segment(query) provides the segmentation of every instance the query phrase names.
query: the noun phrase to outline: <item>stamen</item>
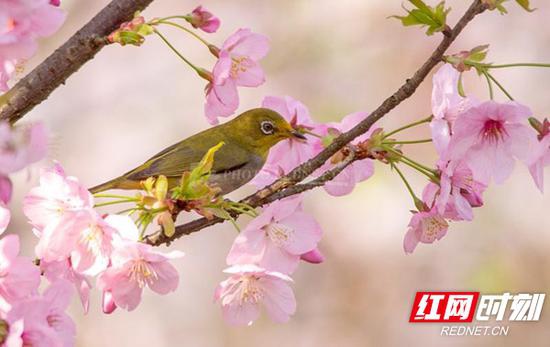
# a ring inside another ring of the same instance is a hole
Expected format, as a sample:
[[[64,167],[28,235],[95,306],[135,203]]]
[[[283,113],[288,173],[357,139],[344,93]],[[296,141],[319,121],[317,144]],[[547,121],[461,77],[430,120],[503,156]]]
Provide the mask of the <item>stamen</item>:
[[[156,273],[143,258],[139,260],[135,261],[130,271],[130,277],[133,281],[137,282],[140,288],[144,288],[146,284],[149,285],[158,279],[158,275]]]
[[[279,247],[283,246],[293,241],[294,234],[294,230],[284,225],[276,223],[271,223],[264,227],[264,229],[268,237]]]
[[[491,120],[486,121],[482,130],[482,135],[483,139],[488,141],[497,142],[500,140],[503,140],[504,136],[507,136],[506,130],[502,121],[495,120],[489,119]]]
[[[258,283],[258,278],[254,276],[245,276],[241,281],[241,289],[240,302],[239,300],[240,305],[247,303],[254,304],[258,304],[263,298],[265,294],[261,287]]]

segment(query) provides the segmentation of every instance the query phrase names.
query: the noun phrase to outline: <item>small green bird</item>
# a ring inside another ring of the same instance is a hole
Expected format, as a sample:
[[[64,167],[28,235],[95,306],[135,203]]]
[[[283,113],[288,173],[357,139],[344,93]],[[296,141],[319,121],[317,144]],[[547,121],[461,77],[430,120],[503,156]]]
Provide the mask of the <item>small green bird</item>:
[[[208,182],[220,188],[223,195],[240,187],[250,181],[262,168],[269,152],[270,148],[282,140],[292,138],[306,140],[305,136],[293,129],[291,125],[278,113],[269,109],[257,108],[245,112],[230,121],[203,131],[169,147],[154,156],[143,164],[119,177],[89,189],[93,193],[100,192],[111,189],[140,189],[140,182],[148,178],[163,175],[167,177],[170,189],[177,186],[183,173],[196,167],[208,150],[223,141],[223,146],[216,152],[210,178]]]

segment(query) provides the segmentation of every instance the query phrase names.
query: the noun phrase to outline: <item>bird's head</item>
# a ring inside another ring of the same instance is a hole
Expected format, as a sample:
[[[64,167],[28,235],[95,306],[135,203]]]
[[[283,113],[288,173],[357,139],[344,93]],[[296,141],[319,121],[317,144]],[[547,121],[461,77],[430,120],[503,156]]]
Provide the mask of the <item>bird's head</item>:
[[[242,145],[259,154],[259,155],[266,156],[270,148],[282,140],[289,139],[295,139],[301,141],[307,140],[304,135],[297,131],[278,113],[272,110],[264,108],[257,108],[245,112],[226,124],[229,128],[233,136],[237,136]]]

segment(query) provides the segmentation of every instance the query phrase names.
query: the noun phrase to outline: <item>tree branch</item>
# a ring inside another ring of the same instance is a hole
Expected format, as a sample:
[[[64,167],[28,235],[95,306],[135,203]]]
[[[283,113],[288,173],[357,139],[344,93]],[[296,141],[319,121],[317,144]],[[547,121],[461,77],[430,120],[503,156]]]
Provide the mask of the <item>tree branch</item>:
[[[423,65],[392,95],[385,100],[375,111],[349,131],[340,135],[327,147],[315,157],[297,167],[285,176],[241,201],[254,207],[258,207],[273,201],[309,190],[324,184],[328,180],[333,178],[348,165],[353,162],[353,158],[344,165],[336,166],[312,182],[296,185],[310,175],[330,158],[357,137],[367,132],[374,123],[380,119],[413,94],[429,73],[442,59],[446,51],[470,21],[477,15],[485,11],[487,7],[479,0],[475,0],[458,22],[453,29],[448,28],[443,31],[443,39]],[[217,218],[210,219],[202,218],[176,227],[175,235],[167,238],[161,230],[146,237],[144,241],[149,244],[157,246],[165,243],[167,244],[176,239],[215,224],[223,222],[225,219]]]
[[[147,7],[153,0],[114,0],[108,5],[43,62],[22,79],[9,91],[0,97],[0,120],[6,120],[13,124],[37,105],[43,101],[71,75],[92,58],[107,44],[105,37],[118,28],[121,23],[131,20],[136,11],[140,11]]]

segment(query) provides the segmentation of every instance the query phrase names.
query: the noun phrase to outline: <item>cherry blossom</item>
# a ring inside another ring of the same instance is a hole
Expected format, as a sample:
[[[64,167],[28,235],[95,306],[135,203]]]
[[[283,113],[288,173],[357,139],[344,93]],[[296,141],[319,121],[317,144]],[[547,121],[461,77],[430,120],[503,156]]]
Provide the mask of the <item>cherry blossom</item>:
[[[229,265],[254,263],[268,270],[289,274],[295,270],[299,262],[301,255],[309,252],[315,249],[322,236],[322,231],[316,220],[301,210],[301,200],[299,196],[274,202],[264,209],[260,215],[249,223],[245,229],[237,236],[227,257],[227,261]]]
[[[412,253],[415,249],[418,243],[425,243],[430,244],[437,240],[439,240],[446,235],[449,225],[443,216],[437,211],[436,206],[427,211],[422,211],[414,212],[409,224],[409,228],[405,235],[403,245],[404,249],[406,253]]]
[[[6,316],[8,322],[20,322],[23,324],[17,330],[20,334],[18,339],[12,338],[16,341],[19,340],[23,346],[47,346],[70,347],[74,345],[76,329],[73,321],[65,312],[69,305],[72,293],[70,286],[67,282],[61,281],[57,281],[47,288],[42,296],[34,295],[21,300],[15,301]],[[13,346],[21,346],[21,344],[14,344]]]
[[[18,171],[33,163],[37,162],[45,157],[47,153],[47,148],[48,142],[46,129],[42,123],[36,123],[32,125],[13,128],[6,122],[0,121],[0,176],[5,176]]]
[[[114,242],[115,247],[111,256],[111,265],[97,277],[97,287],[104,292],[104,311],[110,314],[114,309],[114,305],[130,311],[134,310],[141,300],[143,290],[146,286],[158,294],[164,295],[176,290],[179,282],[179,275],[176,269],[169,261],[183,257],[183,252],[173,251],[166,254],[157,251],[150,245],[138,242],[138,231],[136,226],[128,217],[118,216],[109,216],[109,224],[118,226],[122,237]]]
[[[224,319],[228,324],[235,325],[250,325],[259,317],[260,311],[260,304],[264,307],[271,319],[277,322],[287,322],[296,309],[296,302],[293,291],[289,285],[292,281],[290,277],[280,273],[268,271],[255,265],[246,264],[242,265],[235,265],[223,271],[231,276],[228,279],[220,283],[215,292],[215,300],[220,302]]]
[[[536,141],[535,133],[526,125],[527,117],[532,114],[528,107],[514,102],[504,103],[499,103],[492,101],[487,101],[471,108],[464,112],[456,120],[453,127],[453,135],[449,144],[448,152],[445,157],[454,161],[463,160],[472,171],[475,179],[480,182],[486,184],[493,178],[496,183],[501,183],[509,177],[513,170],[516,158],[526,161]]]
[[[48,262],[63,260],[70,256],[73,268],[78,272],[90,275],[95,275],[107,268],[112,250],[112,244],[113,235],[117,231],[110,226],[94,211],[90,209],[66,214],[56,222],[48,224],[41,234],[39,242],[36,248],[36,255],[41,259]]]
[[[40,232],[48,225],[52,223],[57,223],[65,214],[77,212],[89,209],[93,206],[93,197],[83,185],[82,186],[76,177],[67,176],[61,165],[57,163],[51,168],[46,169],[41,172],[39,186],[33,188],[26,196],[23,203],[23,210],[32,225]]]
[[[84,311],[88,313],[89,307],[89,301],[91,286],[90,281],[83,275],[77,272],[73,269],[70,257],[66,258],[68,259],[50,262],[44,261],[40,261],[40,268],[46,278],[52,283],[60,280],[64,280],[72,283],[79,295]]]
[[[374,164],[372,160],[368,159],[356,161],[347,167],[332,180],[329,181],[323,186],[326,192],[334,196],[342,196],[351,193],[357,183],[364,181],[371,177],[374,173]],[[332,138],[350,130],[369,115],[365,112],[356,112],[344,117],[340,123],[330,123],[323,125],[321,133],[329,141],[325,141],[325,145],[331,144]],[[332,168],[345,158],[339,151],[326,164],[322,166],[321,171],[325,171]],[[371,127],[369,131],[355,139],[351,144],[357,144],[360,142],[368,140],[372,134],[376,129]]]
[[[22,298],[36,291],[40,282],[40,271],[32,262],[29,258],[19,256],[20,246],[19,236],[15,235],[5,235],[0,241],[0,297],[7,300]]]
[[[250,87],[256,87],[264,83],[265,79],[264,73],[258,62],[266,55],[269,50],[269,40],[264,36],[253,32],[249,29],[239,29],[225,40],[220,51],[217,53],[219,58],[209,78],[210,82],[206,88],[206,95],[205,114],[208,121],[212,124],[218,124],[218,117],[225,117],[229,116],[237,109],[239,102],[237,86]]]
[[[0,3],[2,10],[0,13],[0,91],[6,91],[8,88],[7,82],[12,77],[16,70],[16,65],[29,59],[37,51],[37,46],[36,39],[38,38],[50,36],[58,30],[64,21],[65,17],[65,13],[59,8],[57,2],[51,3],[47,0],[37,0],[33,1],[23,0],[15,0],[11,1],[3,0]]]
[[[487,186],[484,184],[475,180],[471,171],[466,164],[462,162],[458,163],[450,162],[446,164],[439,163],[440,171],[440,190],[435,202],[437,210],[440,214],[444,214],[449,208],[448,204],[452,202],[452,208],[456,209],[459,219],[471,221],[473,217],[472,207],[478,207],[483,205],[483,200],[482,195]]]

